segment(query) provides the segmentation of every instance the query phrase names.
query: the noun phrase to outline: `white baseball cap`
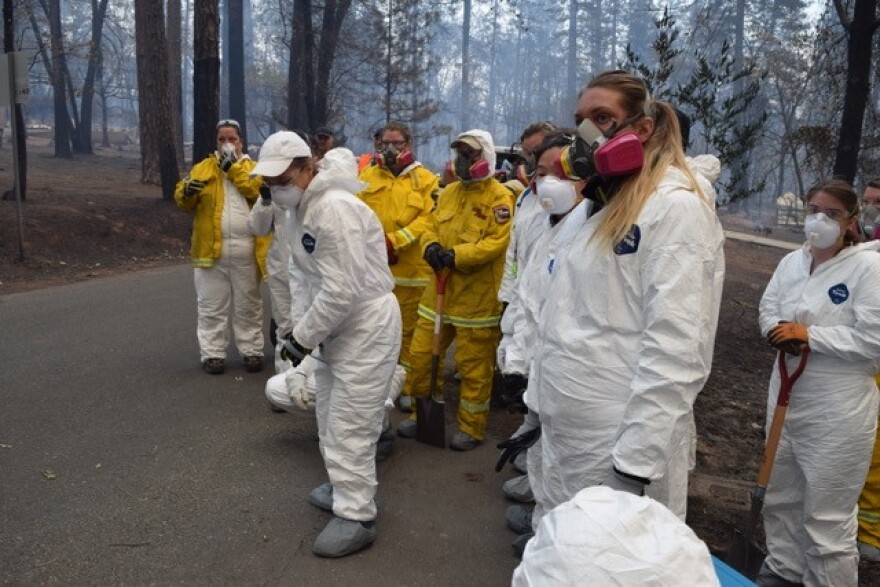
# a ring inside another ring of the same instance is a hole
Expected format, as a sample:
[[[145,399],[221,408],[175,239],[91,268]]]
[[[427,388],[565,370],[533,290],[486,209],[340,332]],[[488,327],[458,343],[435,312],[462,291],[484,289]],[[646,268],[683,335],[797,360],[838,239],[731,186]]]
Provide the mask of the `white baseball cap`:
[[[258,162],[250,174],[251,176],[258,175],[269,177],[277,177],[286,171],[294,159],[313,156],[311,150],[304,140],[293,131],[280,131],[269,136],[260,149]]]

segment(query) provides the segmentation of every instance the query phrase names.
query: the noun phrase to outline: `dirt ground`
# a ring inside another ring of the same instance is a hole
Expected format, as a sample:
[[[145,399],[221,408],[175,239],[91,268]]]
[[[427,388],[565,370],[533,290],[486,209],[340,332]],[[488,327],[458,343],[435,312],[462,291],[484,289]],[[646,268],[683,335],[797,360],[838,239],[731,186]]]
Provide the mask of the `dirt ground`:
[[[186,262],[188,254],[191,217],[177,210],[172,202],[162,201],[159,187],[140,184],[140,165],[137,151],[99,150],[92,156],[79,156],[72,160],[56,160],[46,142],[31,141],[28,154],[29,175],[27,201],[21,205],[24,259],[20,261],[18,207],[14,201],[0,201],[0,295],[165,264]],[[696,406],[698,445],[696,475],[703,481],[693,483],[688,522],[715,553],[724,553],[733,529],[744,525],[747,513],[747,492],[755,477],[761,455],[767,381],[774,355],[760,337],[757,327],[757,306],[764,287],[785,250],[728,239],[726,246],[727,273],[712,375]],[[0,148],[0,192],[12,188],[11,147],[7,144]],[[880,564],[861,564],[860,585],[880,585]],[[497,410],[493,430],[501,434],[516,426],[515,418]],[[751,224],[741,217],[731,216],[723,218],[727,229],[751,231]],[[799,236],[787,229],[776,229],[770,237],[797,240]]]

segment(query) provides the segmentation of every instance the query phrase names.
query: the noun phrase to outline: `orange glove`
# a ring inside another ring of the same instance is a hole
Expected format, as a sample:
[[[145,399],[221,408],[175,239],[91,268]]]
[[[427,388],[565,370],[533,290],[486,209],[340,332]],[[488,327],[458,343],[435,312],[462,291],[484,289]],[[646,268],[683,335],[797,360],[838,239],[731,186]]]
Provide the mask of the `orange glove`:
[[[768,334],[768,342],[773,346],[788,353],[792,347],[808,344],[809,340],[807,327],[802,324],[794,322],[783,322],[772,328]]]

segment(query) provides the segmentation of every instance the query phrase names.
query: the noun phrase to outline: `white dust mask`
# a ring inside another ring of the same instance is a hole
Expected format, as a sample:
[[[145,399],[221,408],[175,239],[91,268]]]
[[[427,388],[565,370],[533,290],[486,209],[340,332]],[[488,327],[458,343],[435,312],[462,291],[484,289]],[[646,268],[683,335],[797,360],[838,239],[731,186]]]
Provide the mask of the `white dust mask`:
[[[218,158],[222,158],[224,155],[229,156],[234,156],[235,151],[235,147],[230,143],[223,143],[220,150],[218,151],[215,150],[215,153]]]
[[[841,236],[841,232],[839,224],[828,217],[824,213],[820,212],[815,214],[808,214],[805,219],[804,227],[805,235],[812,246],[818,249],[826,249],[833,246]]]
[[[545,211],[551,214],[564,214],[573,208],[577,200],[577,191],[573,182],[561,179],[554,176],[544,176],[538,178],[536,182],[536,193],[539,203]]]
[[[304,190],[298,186],[292,185],[287,185],[283,186],[271,186],[272,197],[272,201],[283,208],[288,209],[295,209],[298,205],[302,197]]]

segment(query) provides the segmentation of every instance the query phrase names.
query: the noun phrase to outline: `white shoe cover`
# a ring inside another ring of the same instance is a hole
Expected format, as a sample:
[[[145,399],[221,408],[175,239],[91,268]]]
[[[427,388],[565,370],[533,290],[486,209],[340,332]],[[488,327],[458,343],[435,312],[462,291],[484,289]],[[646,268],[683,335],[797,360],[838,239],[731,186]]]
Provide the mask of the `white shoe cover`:
[[[313,548],[313,553],[318,556],[332,558],[342,557],[359,551],[367,547],[375,541],[377,534],[375,522],[361,522],[338,517],[334,517],[325,527],[316,539]]]
[[[514,501],[525,503],[534,502],[534,497],[527,474],[509,479],[503,483],[502,490],[505,497]]]

